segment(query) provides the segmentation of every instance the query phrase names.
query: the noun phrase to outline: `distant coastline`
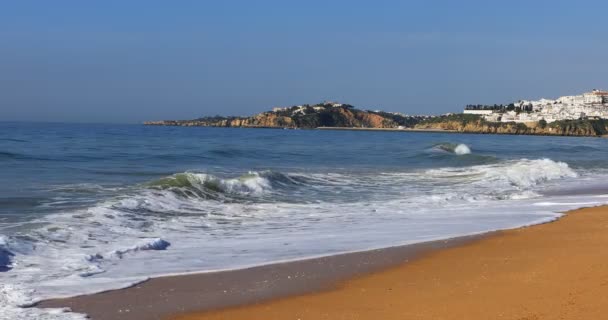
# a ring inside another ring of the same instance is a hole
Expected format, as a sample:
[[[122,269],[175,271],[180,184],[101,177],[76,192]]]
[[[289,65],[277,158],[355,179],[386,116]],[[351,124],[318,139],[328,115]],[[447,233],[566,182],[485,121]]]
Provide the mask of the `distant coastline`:
[[[368,128],[346,127],[319,127],[315,129],[322,130],[336,130],[341,131],[339,130],[350,131],[384,131],[407,132],[437,132],[444,133],[446,132],[451,133],[455,133],[459,132],[455,130],[437,129],[428,129],[406,128]]]
[[[531,135],[572,136],[579,136],[600,137],[608,135],[608,119],[583,117],[576,119],[553,120],[549,123],[543,120],[522,122],[518,121],[493,121],[484,114],[479,114],[475,111],[465,111],[465,113],[450,113],[442,115],[407,115],[399,113],[376,110],[364,110],[358,109],[351,105],[331,102],[325,102],[313,105],[301,105],[289,107],[280,107],[248,117],[238,116],[221,116],[205,117],[189,120],[165,120],[144,122],[144,126],[222,127],[297,129],[349,130],[390,131],[413,132],[442,132],[465,133]]]

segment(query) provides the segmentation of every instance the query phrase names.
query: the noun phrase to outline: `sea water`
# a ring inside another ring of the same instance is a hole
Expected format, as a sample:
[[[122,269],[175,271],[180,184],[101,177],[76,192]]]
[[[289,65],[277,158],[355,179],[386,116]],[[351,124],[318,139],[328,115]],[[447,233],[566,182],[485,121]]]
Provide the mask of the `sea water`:
[[[0,123],[0,319],[80,319],[84,316],[62,310],[24,308],[42,299],[71,296],[125,287],[154,276],[239,268],[282,261],[435,240],[553,221],[565,210],[608,203],[608,140],[599,138],[481,135],[438,133],[159,127],[131,125]]]

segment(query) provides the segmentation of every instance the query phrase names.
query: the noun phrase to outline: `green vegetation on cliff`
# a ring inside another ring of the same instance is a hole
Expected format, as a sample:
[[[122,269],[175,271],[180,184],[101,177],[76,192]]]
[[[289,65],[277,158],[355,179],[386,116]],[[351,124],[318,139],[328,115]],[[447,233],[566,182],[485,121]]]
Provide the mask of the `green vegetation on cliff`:
[[[585,119],[579,120],[565,120],[557,121],[547,124],[548,128],[552,128],[557,131],[566,133],[575,132],[583,132],[592,133],[589,135],[604,135],[608,134],[608,120],[604,119],[591,120]]]

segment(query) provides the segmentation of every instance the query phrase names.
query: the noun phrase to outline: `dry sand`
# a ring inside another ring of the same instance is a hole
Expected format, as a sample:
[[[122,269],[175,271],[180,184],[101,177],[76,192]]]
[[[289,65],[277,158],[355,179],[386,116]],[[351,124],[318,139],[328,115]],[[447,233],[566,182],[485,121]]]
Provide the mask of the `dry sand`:
[[[345,280],[328,290],[237,307],[199,313],[191,313],[172,318],[176,320],[212,320],[223,319],[272,320],[371,319],[375,320],[402,319],[509,319],[524,320],[547,319],[608,319],[608,208],[601,207],[578,210],[553,223],[501,232],[460,246],[431,251],[419,259],[385,270]]]

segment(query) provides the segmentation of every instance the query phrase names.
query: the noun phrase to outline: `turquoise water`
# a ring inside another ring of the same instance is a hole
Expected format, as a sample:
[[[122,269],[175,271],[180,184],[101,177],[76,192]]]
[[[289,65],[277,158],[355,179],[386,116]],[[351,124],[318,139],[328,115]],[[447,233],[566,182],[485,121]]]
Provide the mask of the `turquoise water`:
[[[23,309],[18,307],[44,298],[88,293],[129,285],[150,276],[241,267],[279,261],[430,240],[527,225],[556,219],[561,211],[577,207],[605,203],[608,184],[608,139],[590,138],[423,133],[215,128],[149,127],[137,125],[0,123],[0,314],[10,315],[10,319],[42,318],[69,319],[80,315],[60,312],[51,315],[36,309]]]

